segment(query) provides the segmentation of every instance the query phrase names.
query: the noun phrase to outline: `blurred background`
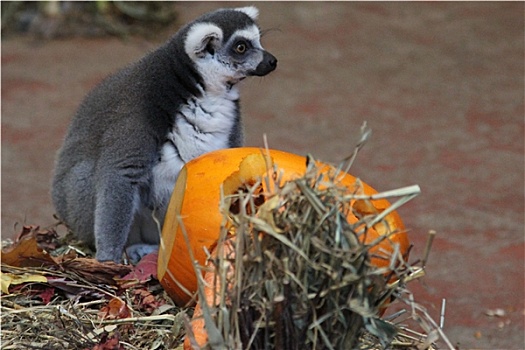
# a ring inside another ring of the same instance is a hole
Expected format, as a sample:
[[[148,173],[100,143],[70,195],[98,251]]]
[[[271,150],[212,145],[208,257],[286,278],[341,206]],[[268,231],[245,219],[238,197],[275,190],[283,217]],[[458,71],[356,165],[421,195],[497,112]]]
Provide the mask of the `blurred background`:
[[[241,101],[246,130],[246,145],[262,146],[266,134],[270,147],[304,155],[309,153],[324,161],[338,162],[351,153],[359,137],[359,128],[366,121],[373,133],[350,172],[381,191],[418,183],[423,194],[400,209],[414,246],[411,259],[421,258],[429,229],[437,232],[427,269],[427,277],[411,285],[418,299],[435,319],[439,319],[442,300],[446,300],[444,331],[459,349],[524,349],[524,38],[524,2],[434,2],[430,3],[372,2],[258,2],[263,46],[279,59],[278,69],[267,77],[244,80]],[[26,224],[45,226],[54,223],[49,191],[55,153],[60,146],[70,120],[84,95],[108,74],[137,59],[166,40],[182,25],[207,11],[222,7],[252,5],[244,2],[95,2],[2,2],[1,209],[2,239],[12,237]]]

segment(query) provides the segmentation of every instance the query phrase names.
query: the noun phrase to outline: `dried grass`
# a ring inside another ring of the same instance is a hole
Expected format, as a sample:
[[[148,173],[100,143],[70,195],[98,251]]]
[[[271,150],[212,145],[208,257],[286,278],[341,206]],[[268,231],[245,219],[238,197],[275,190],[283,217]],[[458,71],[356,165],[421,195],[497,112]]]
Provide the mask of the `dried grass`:
[[[339,169],[328,176],[322,176],[311,158],[307,172],[302,178],[284,183],[280,180],[279,169],[275,168],[269,176],[233,195],[223,198],[222,208],[229,218],[229,223],[222,232],[217,255],[209,258],[208,267],[195,265],[196,271],[215,269],[215,301],[210,305],[202,304],[208,337],[207,349],[387,349],[432,349],[438,344],[454,349],[447,338],[422,306],[416,303],[406,284],[424,275],[424,265],[407,263],[395,248],[387,268],[380,268],[370,263],[370,248],[379,244],[379,240],[367,245],[361,243],[362,236],[367,234],[368,228],[383,220],[386,215],[419,194],[419,186],[412,186],[371,196],[362,195],[359,186],[350,191],[338,184]],[[381,213],[361,217],[349,204],[351,199],[372,200],[378,198],[395,199],[391,208]],[[404,309],[389,318],[381,318],[381,309],[393,299]],[[356,224],[350,225],[345,218],[349,212],[361,218]],[[272,190],[264,194],[265,200],[261,206],[261,181]],[[205,281],[201,278],[199,282],[199,297],[203,295]],[[431,244],[430,240],[423,262],[427,260]],[[234,249],[225,249],[225,244],[233,244]]]

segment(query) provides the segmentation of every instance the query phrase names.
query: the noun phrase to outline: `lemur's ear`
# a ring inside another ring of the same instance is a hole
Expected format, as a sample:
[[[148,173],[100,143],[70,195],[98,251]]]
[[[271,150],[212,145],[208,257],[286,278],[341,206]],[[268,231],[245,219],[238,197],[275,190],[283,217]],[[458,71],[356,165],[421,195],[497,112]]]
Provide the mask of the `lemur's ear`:
[[[248,6],[246,7],[238,8],[234,9],[241,12],[243,12],[247,15],[253,19],[251,20],[256,20],[258,16],[259,12],[259,11],[256,7],[252,6]]]
[[[223,33],[221,29],[215,25],[210,23],[196,23],[188,31],[185,42],[185,50],[190,58],[195,59],[204,57],[207,52],[214,53],[217,48],[219,48],[222,43]]]

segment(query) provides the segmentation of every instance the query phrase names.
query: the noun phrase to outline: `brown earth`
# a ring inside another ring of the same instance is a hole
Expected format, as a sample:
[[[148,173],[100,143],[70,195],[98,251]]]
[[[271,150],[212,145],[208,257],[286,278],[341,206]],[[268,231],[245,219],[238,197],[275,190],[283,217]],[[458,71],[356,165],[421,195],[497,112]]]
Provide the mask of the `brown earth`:
[[[413,285],[417,297],[438,320],[442,299],[446,299],[445,332],[461,349],[524,349],[524,24],[524,2],[350,3],[282,2],[278,3],[259,3],[261,28],[271,30],[263,37],[263,45],[279,58],[278,70],[267,77],[244,82],[242,105],[246,123],[247,145],[262,145],[266,133],[270,147],[301,154],[310,153],[322,160],[336,162],[349,155],[358,138],[360,125],[366,120],[373,131],[373,137],[360,154],[352,172],[380,191],[413,184],[421,185],[422,195],[400,209],[415,246],[412,258],[420,257],[429,229],[438,232],[424,282]],[[2,170],[2,238],[11,237],[24,224],[53,224],[49,191],[54,155],[60,145],[69,121],[84,94],[106,75],[152,49],[177,29],[175,25],[153,42],[138,38],[119,39],[111,38],[41,41],[19,36],[2,40]],[[178,3],[179,23],[183,23],[208,10],[241,3]],[[502,317],[487,316],[487,312],[496,308],[505,311]]]

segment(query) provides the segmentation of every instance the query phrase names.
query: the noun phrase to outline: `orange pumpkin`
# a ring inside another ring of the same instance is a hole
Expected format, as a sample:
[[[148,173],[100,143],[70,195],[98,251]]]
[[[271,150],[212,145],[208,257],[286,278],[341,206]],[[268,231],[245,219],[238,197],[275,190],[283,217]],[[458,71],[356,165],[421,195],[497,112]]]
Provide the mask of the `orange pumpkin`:
[[[197,280],[192,262],[191,254],[199,265],[204,265],[206,258],[204,247],[211,249],[217,242],[224,219],[223,215],[220,211],[221,185],[225,195],[234,194],[243,183],[253,181],[265,174],[271,162],[282,172],[282,181],[288,181],[304,176],[306,169],[306,157],[280,151],[246,147],[220,150],[208,153],[189,162],[182,169],[177,180],[167,212],[163,228],[158,264],[158,278],[165,289],[178,305],[185,305],[192,301],[192,295],[197,291]],[[388,227],[383,223],[379,223],[368,229],[367,234],[363,236],[364,243],[373,242],[381,236],[394,231],[389,237],[371,249],[372,256],[371,263],[379,267],[387,267],[390,262],[389,253],[394,252],[394,244],[399,245],[399,251],[406,259],[409,249],[409,241],[400,217],[395,211],[384,217]],[[355,210],[362,215],[380,213],[391,205],[386,199],[370,201],[359,200],[352,203]],[[345,173],[337,177],[340,184],[346,187],[353,193],[356,187],[356,178]],[[371,187],[361,181],[363,195],[370,195],[378,193]],[[326,174],[333,171],[333,167],[319,162],[321,173]],[[347,219],[351,224],[357,222],[358,218],[349,213]],[[189,248],[183,233],[185,229],[189,242]]]

